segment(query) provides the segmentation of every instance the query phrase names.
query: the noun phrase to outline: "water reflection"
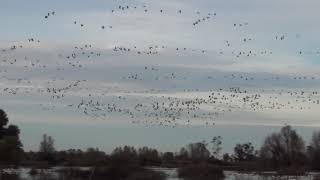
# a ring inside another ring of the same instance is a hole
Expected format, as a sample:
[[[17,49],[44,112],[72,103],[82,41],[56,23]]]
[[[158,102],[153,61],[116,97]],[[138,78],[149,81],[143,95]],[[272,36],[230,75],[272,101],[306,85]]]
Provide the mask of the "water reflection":
[[[58,180],[67,179],[57,172],[64,168],[60,167],[57,167],[49,169],[36,169],[37,173],[35,174],[30,173],[31,168],[8,169],[4,169],[0,171],[0,180]],[[225,171],[226,176],[225,180],[316,180],[320,177],[318,173],[309,173],[308,175],[299,177],[287,176],[281,176],[283,177],[276,176],[272,173],[264,173],[264,175],[260,175],[252,173],[248,174],[244,174],[231,171]],[[157,171],[164,172],[167,176],[167,180],[184,180],[181,178],[179,178],[175,168],[150,168]],[[86,170],[89,168],[81,168]]]

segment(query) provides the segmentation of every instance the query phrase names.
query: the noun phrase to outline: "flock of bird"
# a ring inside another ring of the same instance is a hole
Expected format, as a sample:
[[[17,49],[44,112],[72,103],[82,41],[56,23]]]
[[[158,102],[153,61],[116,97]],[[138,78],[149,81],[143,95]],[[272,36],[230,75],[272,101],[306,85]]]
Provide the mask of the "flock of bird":
[[[147,45],[141,48],[137,45],[115,46],[107,51],[94,47],[94,44],[79,44],[60,52],[49,62],[34,55],[27,54],[24,49],[29,50],[31,46],[41,46],[42,42],[37,38],[31,37],[22,42],[8,45],[0,50],[0,79],[6,86],[0,86],[1,96],[38,96],[44,98],[48,98],[45,103],[38,104],[41,109],[47,111],[56,111],[59,106],[66,110],[79,113],[92,118],[107,119],[115,119],[119,118],[130,119],[132,123],[175,127],[181,124],[189,125],[195,123],[200,123],[208,126],[212,125],[226,114],[240,111],[247,112],[275,111],[279,113],[283,110],[306,111],[320,107],[320,91],[307,89],[292,89],[280,88],[268,89],[250,88],[256,83],[274,83],[283,84],[287,81],[294,81],[298,84],[310,83],[316,83],[320,80],[317,76],[303,75],[258,77],[253,74],[243,73],[231,73],[222,75],[198,73],[183,73],[159,66],[143,65],[135,71],[128,72],[124,71],[121,76],[113,77],[115,81],[133,84],[137,86],[152,83],[159,84],[159,86],[138,89],[122,88],[115,85],[100,85],[93,79],[77,79],[95,64],[107,57],[127,56],[129,58],[136,55],[153,58],[147,55],[161,56],[162,52],[170,51],[180,54],[196,53],[204,56],[214,52],[204,49],[199,49],[184,47],[176,47],[159,44]],[[250,50],[229,49],[234,46],[231,41],[227,40],[217,52],[220,56],[230,55],[236,59],[261,56],[271,56],[275,53],[272,49]],[[120,5],[110,11],[113,14],[129,11],[141,11],[145,13],[155,13],[148,6]],[[195,11],[196,19],[190,23],[194,28],[219,16],[214,12],[206,13]],[[310,51],[297,50],[297,55],[312,54],[320,54],[320,50]],[[50,18],[60,15],[55,11],[50,11],[43,17],[50,23]],[[231,25],[235,28],[249,27],[248,21]],[[240,38],[240,43],[245,44],[256,40],[251,37]],[[71,80],[63,77],[64,73],[77,73],[76,77]],[[287,35],[275,35],[275,41],[283,41],[287,40]],[[87,26],[79,20],[74,20],[73,24],[83,28]],[[101,25],[99,29],[117,29],[112,25]],[[200,81],[208,85],[205,87],[196,87],[196,81]],[[182,16],[185,11],[177,8],[176,15]],[[227,82],[228,86],[218,87],[220,81]],[[159,8],[157,13],[165,15],[167,11]],[[18,67],[23,67],[22,71],[16,71]],[[197,80],[193,80],[192,76],[198,76]],[[27,73],[31,77],[26,77]]]

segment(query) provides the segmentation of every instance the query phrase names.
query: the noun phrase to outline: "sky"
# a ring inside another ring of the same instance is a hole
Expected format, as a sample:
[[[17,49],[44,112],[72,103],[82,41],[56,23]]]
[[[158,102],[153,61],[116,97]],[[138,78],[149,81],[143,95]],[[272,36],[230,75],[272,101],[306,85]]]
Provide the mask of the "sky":
[[[22,132],[22,140],[26,150],[37,150],[42,134],[47,133],[56,139],[57,148],[64,149],[73,147],[82,148],[95,146],[109,152],[116,146],[126,144],[155,146],[164,150],[174,150],[190,142],[208,140],[216,135],[222,135],[225,140],[226,151],[231,151],[234,144],[241,141],[252,141],[259,146],[266,135],[286,124],[294,125],[307,138],[320,126],[319,115],[320,56],[319,37],[320,24],[316,23],[320,16],[318,9],[320,2],[313,0],[304,1],[296,0],[272,0],[266,1],[244,0],[160,0],[71,0],[67,1],[31,0],[27,1],[11,0],[1,0],[0,17],[1,24],[0,33],[0,107],[7,112],[12,123],[18,124]]]

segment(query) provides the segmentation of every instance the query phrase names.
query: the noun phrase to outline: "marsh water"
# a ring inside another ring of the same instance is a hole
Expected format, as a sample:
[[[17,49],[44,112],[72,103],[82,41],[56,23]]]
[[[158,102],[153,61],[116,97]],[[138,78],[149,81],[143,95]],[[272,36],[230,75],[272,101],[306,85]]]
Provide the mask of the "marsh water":
[[[225,171],[226,178],[223,180],[314,180],[314,178],[320,174],[316,173],[309,173],[305,176],[293,177],[295,176],[280,176],[282,177],[277,176],[272,172],[267,172],[262,175],[261,175],[254,173],[240,173],[233,171]],[[10,174],[17,175],[15,180],[39,180],[48,179],[52,180],[59,179],[59,175],[58,170],[64,168],[62,167],[53,167],[55,168],[47,169],[38,169],[36,170],[40,173],[39,174],[35,176],[31,176],[29,172],[32,169],[28,168],[10,169],[5,169],[1,170],[0,174],[4,172]],[[167,176],[167,180],[184,180],[183,178],[179,178],[177,174],[177,172],[175,168],[155,168],[151,167],[150,169],[161,172],[165,173]],[[0,179],[1,180],[5,178],[1,178],[1,177],[0,175]],[[84,170],[89,168],[81,168],[84,169]]]
[[[240,173],[233,171],[225,171],[226,178],[223,180],[312,180],[319,174],[315,173],[309,173],[308,175],[299,177],[288,176],[284,176],[280,177],[275,176],[273,172],[265,173],[263,174],[265,175],[260,175],[253,173]],[[155,170],[163,172],[168,175],[167,180],[185,180],[183,179],[178,177],[176,169],[172,168],[152,168]]]

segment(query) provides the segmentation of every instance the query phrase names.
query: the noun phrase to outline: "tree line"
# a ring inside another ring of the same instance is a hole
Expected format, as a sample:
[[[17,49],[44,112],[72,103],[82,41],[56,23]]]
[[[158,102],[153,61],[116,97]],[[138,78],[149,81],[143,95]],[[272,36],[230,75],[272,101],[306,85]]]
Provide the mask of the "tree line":
[[[310,142],[306,142],[291,126],[283,126],[280,131],[271,134],[266,137],[260,149],[256,149],[251,142],[236,144],[231,154],[228,153],[222,154],[223,137],[219,136],[213,137],[210,142],[203,141],[189,144],[182,148],[177,152],[159,152],[156,148],[145,147],[137,148],[130,146],[116,147],[110,155],[96,148],[88,148],[87,150],[73,149],[59,151],[55,149],[54,140],[51,136],[45,135],[39,145],[39,151],[35,152],[24,152],[22,146],[20,139],[20,131],[17,125],[9,125],[9,120],[6,113],[0,109],[0,164],[17,164],[15,165],[27,164],[33,165],[38,164],[74,166],[101,166],[110,165],[110,163],[119,164],[138,164],[142,166],[168,166],[176,167],[188,164],[203,163],[212,164],[226,168],[234,168],[250,170],[268,169],[273,170],[277,170],[294,168],[295,169],[299,168],[307,170],[312,170],[316,171],[320,170],[320,131],[314,132]]]

